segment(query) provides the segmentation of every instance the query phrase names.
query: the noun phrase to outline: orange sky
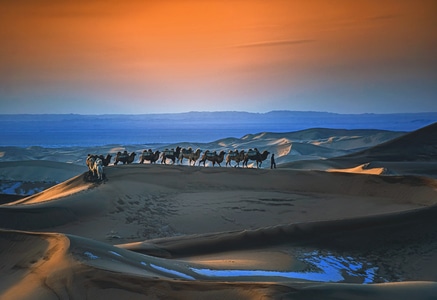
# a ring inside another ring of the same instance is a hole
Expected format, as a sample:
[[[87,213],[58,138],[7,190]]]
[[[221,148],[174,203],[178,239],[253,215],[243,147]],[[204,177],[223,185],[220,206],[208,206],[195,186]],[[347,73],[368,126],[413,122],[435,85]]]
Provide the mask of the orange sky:
[[[0,18],[0,109],[5,113],[36,112],[85,113],[127,113],[172,112],[199,110],[233,110],[266,111],[275,109],[312,110],[359,113],[364,112],[437,111],[436,97],[437,67],[437,2],[433,0],[408,1],[404,0],[339,0],[325,1],[319,0],[297,1],[288,0],[254,1],[245,0],[115,1],[93,0],[87,1],[21,0],[1,3]],[[80,104],[95,103],[101,107],[94,112],[83,109]]]

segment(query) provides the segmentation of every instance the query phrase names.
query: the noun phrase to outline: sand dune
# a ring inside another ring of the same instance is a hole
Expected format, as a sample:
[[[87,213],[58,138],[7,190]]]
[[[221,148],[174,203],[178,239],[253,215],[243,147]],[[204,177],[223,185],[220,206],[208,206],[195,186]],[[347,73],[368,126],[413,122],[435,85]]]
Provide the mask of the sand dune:
[[[88,168],[79,165],[52,161],[38,160],[34,159],[32,160],[28,160],[16,162],[8,161],[4,162],[0,162],[0,194],[7,194],[28,195],[37,193],[84,172]],[[0,200],[7,198],[6,200],[10,198],[4,195],[0,196]]]
[[[339,169],[328,169],[327,172],[337,172],[356,173],[367,174],[380,175],[388,172],[387,171],[386,169],[382,167],[373,167],[369,164],[364,164],[353,168]]]
[[[436,283],[422,281],[402,283],[363,285],[351,283],[346,284],[311,282],[303,280],[290,281],[285,272],[277,272],[266,281],[266,276],[260,273],[246,276],[234,276],[228,271],[227,275],[216,276],[204,271],[208,266],[188,260],[173,260],[157,258],[110,246],[106,244],[70,235],[66,236],[57,234],[39,234],[11,231],[0,231],[0,243],[2,251],[1,262],[3,267],[1,275],[2,299],[118,299],[122,298],[137,299],[151,298],[156,299],[261,299],[269,298],[278,299],[282,298],[307,299],[323,297],[323,299],[347,299],[363,297],[371,293],[373,299],[408,299],[415,298],[430,299],[437,291]],[[293,266],[297,271],[303,267]]]
[[[385,142],[365,150],[352,154],[346,157],[357,158],[364,157],[367,159],[372,159],[382,161],[435,161],[437,153],[437,135],[435,134],[437,130],[437,123],[434,123],[425,127],[391,140]]]
[[[371,166],[376,173],[380,171],[387,175],[412,175],[425,176],[437,178],[435,171],[437,167],[437,137],[435,133],[437,130],[437,122],[428,126],[377,145],[358,152],[336,157],[332,157],[325,160],[304,160],[286,163],[280,166],[285,168],[321,170],[325,171],[329,170],[334,171],[355,172],[360,173],[367,172]]]
[[[310,171],[295,171],[283,169],[269,170],[152,165],[108,166],[105,171],[108,181],[101,184],[84,183],[82,176],[78,176],[43,192],[0,207],[1,227],[26,230],[43,229],[76,234],[105,241],[109,235],[117,235],[123,240],[161,237],[170,235],[215,232],[226,230],[241,230],[286,223],[343,218],[410,209],[434,204],[435,194],[433,183],[425,179],[412,180],[407,177],[398,177],[388,180],[384,177],[349,175]],[[64,228],[66,222],[71,223],[72,219],[78,221]],[[53,221],[49,216],[48,210],[53,210]],[[25,221],[20,220],[23,215],[29,215]],[[27,224],[35,217],[34,224]],[[12,223],[19,227],[7,226]],[[17,219],[11,219],[14,214]]]
[[[137,164],[105,167],[106,181],[98,183],[84,181],[85,166],[62,162],[55,163],[42,160],[2,163],[3,174],[21,180],[64,177],[59,184],[38,193],[0,207],[0,298],[5,299],[177,299],[364,299],[370,295],[374,299],[432,299],[437,293],[437,225],[437,186],[434,149],[437,143],[433,134],[435,127],[431,127],[397,137],[388,132],[353,132],[316,129],[287,135],[263,133],[201,145],[188,143],[177,145],[216,149],[245,148],[268,149],[278,155],[279,169],[249,168],[190,167],[185,165]],[[69,155],[80,161],[85,149],[72,149]],[[358,153],[334,158],[329,157],[354,151]],[[318,160],[300,160],[295,157],[318,157]],[[394,154],[398,147],[407,148]],[[376,147],[377,141],[386,141]],[[94,149],[103,153],[106,149]]]
[[[266,150],[276,154],[279,163],[307,159],[323,159],[348,154],[355,151],[368,148],[404,135],[404,132],[399,132],[379,130],[350,130],[318,128],[286,133],[271,133],[267,132],[246,135],[240,138],[227,138],[208,143],[177,142],[173,144],[153,145],[111,145],[96,147],[77,147],[55,148],[33,147],[22,148],[18,147],[0,147],[0,158],[2,162],[18,162],[30,160],[38,160],[62,162],[84,166],[87,154],[92,153],[105,155],[109,154],[113,155],[112,162],[116,153],[120,151],[137,152],[138,154],[145,149],[163,150],[167,148],[186,147],[199,148],[205,150],[227,151],[237,149],[246,151],[250,148],[256,148]],[[139,161],[138,157],[135,162]]]
[[[81,166],[73,164],[55,162],[51,161],[40,160],[32,159],[34,160],[20,161],[19,163],[15,162],[0,162],[0,178],[11,180],[32,181],[44,181],[59,182],[64,181],[83,172],[87,169],[86,166]]]

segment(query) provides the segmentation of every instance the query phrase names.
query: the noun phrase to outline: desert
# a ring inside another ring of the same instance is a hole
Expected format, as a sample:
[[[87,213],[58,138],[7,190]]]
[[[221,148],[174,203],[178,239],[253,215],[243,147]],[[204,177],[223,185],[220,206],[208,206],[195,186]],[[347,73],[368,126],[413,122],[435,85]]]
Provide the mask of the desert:
[[[397,1],[360,0],[312,1],[267,0],[102,1],[20,0],[0,3],[0,300],[135,300],[139,299],[166,300],[277,300],[281,299],[312,300],[437,300],[437,2],[433,0]]]
[[[160,145],[158,151],[181,147],[221,152],[237,149],[257,149],[275,154],[277,169],[270,169],[270,156],[257,168],[255,161],[249,161],[248,167],[232,167],[210,163],[190,165],[187,160],[182,163],[140,162],[139,154],[155,145],[106,145],[91,147],[0,147],[0,176],[3,194],[0,209],[0,299],[368,299],[433,299],[437,293],[437,226],[437,135],[437,122],[412,131],[313,129],[284,133],[265,132],[203,143],[191,142]],[[88,153],[112,154],[113,160],[104,169],[104,180],[86,180]],[[115,154],[124,150],[138,154],[132,163],[114,165]]]

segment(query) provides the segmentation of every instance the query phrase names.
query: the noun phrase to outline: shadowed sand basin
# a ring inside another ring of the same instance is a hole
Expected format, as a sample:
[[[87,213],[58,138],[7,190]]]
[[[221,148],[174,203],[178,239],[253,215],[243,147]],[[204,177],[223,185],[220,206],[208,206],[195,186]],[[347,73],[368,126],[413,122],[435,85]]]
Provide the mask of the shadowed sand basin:
[[[84,182],[84,174],[80,173],[40,193],[0,206],[0,265],[0,299],[433,299],[437,293],[437,187],[436,172],[426,168],[425,174],[405,174],[389,175],[381,170],[391,169],[382,161],[365,160],[348,158],[348,163],[309,161],[306,169],[298,170],[282,166],[277,169],[210,168],[169,165],[118,165],[105,168],[107,180],[101,183]],[[423,161],[410,161],[408,166],[419,172]],[[312,169],[315,164],[330,166],[332,172]],[[431,156],[427,159],[431,164],[436,161]]]

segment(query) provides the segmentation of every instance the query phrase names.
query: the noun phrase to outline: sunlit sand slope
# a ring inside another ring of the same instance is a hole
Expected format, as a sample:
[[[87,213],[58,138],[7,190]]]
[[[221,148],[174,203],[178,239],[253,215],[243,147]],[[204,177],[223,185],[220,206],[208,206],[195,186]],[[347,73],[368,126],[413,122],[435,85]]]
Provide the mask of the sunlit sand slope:
[[[389,177],[308,171],[296,171],[284,169],[270,170],[153,165],[125,165],[106,168],[107,181],[100,184],[86,183],[80,175],[41,193],[7,205],[0,206],[0,225],[4,228],[27,230],[46,230],[70,233],[116,243],[175,235],[251,229],[282,224],[347,218],[413,209],[433,205],[437,200],[434,180],[414,177]]]

